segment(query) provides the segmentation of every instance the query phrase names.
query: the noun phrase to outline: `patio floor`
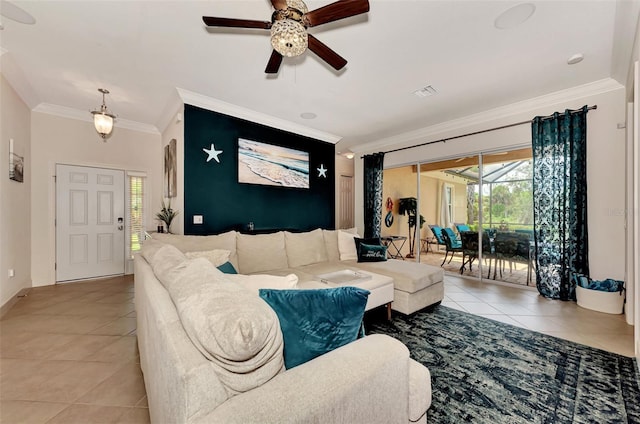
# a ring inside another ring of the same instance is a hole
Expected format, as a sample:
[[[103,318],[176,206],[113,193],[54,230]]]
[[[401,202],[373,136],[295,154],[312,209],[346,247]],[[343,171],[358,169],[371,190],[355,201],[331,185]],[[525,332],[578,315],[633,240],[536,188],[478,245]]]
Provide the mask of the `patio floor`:
[[[487,277],[489,269],[489,259],[483,259],[482,274],[482,278],[510,283],[525,286],[535,286],[535,272],[532,272],[529,283],[528,280],[528,265],[524,263],[520,263],[504,261],[494,277],[494,269],[495,261],[491,261],[491,275]],[[420,254],[420,262],[436,266],[441,266],[445,253],[444,248],[441,251],[437,250],[433,252],[431,250],[427,253],[423,251]],[[460,275],[460,268],[462,264],[462,253],[455,253],[450,263],[448,257],[446,263],[442,266],[447,274],[451,274]],[[468,264],[462,274],[462,276],[470,276],[480,278],[479,272],[480,268],[477,259],[472,263],[473,271],[470,270]],[[499,271],[502,267],[502,272]]]

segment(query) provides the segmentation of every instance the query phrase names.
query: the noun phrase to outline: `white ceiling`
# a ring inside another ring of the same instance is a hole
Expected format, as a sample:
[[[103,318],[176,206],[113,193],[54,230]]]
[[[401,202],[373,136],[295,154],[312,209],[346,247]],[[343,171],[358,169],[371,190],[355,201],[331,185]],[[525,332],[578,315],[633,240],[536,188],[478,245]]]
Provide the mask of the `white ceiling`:
[[[69,108],[87,115],[102,102],[96,88],[103,87],[111,91],[106,103],[122,122],[133,121],[163,130],[168,112],[173,110],[179,88],[282,120],[299,124],[343,138],[337,149],[343,149],[605,78],[614,78],[625,84],[630,61],[638,9],[636,1],[534,1],[537,10],[527,22],[509,30],[496,30],[493,22],[500,13],[521,2],[507,1],[426,1],[372,0],[370,13],[309,29],[314,35],[349,61],[344,70],[336,72],[309,51],[299,58],[285,58],[277,77],[263,73],[271,51],[267,30],[207,29],[202,22],[202,15],[263,20],[269,20],[272,10],[268,0],[224,1],[11,1],[35,17],[36,25],[24,25],[2,17],[4,28],[0,33],[4,73],[31,106]],[[439,92],[434,96],[420,99],[411,93],[429,84]],[[584,54],[584,61],[571,67],[565,61],[576,52]],[[310,11],[331,1],[308,1]],[[317,113],[317,119],[305,120],[299,116],[305,112]]]

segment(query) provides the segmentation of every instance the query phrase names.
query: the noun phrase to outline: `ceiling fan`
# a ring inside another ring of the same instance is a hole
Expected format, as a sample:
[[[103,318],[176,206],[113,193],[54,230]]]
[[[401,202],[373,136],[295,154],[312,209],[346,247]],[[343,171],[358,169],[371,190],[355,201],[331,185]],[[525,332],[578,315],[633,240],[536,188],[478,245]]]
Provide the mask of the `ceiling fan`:
[[[346,65],[347,61],[307,31],[307,27],[313,27],[364,13],[369,11],[369,0],[340,0],[320,8],[310,11],[302,0],[270,0],[275,10],[272,15],[271,21],[262,21],[203,16],[203,21],[207,26],[264,29],[269,29],[271,33],[271,43],[274,49],[264,72],[274,74],[278,72],[284,56],[291,57],[300,55],[308,48],[335,69],[340,70]]]

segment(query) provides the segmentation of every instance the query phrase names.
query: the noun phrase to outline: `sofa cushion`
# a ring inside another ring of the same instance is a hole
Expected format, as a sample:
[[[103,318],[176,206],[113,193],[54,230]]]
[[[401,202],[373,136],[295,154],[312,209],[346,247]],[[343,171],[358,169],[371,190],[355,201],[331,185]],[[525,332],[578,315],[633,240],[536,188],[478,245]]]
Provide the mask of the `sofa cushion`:
[[[183,252],[182,252],[176,247],[170,244],[158,243],[159,244],[145,242],[142,249],[143,255],[147,260],[151,266],[157,278],[164,284],[161,277],[182,265],[187,259]]]
[[[297,267],[327,261],[328,258],[322,231],[320,228],[309,232],[297,233],[285,232],[285,244],[289,267]]]
[[[204,258],[184,259],[180,262],[174,246],[165,246],[156,253],[151,264],[155,274],[168,291],[175,305],[182,324],[187,334],[194,345],[212,364],[218,377],[230,395],[246,392],[265,383],[283,370],[283,340],[277,316],[271,308],[255,294],[240,285],[234,284],[227,280],[225,275]]]
[[[185,255],[187,258],[192,259],[200,257],[203,257],[211,262],[215,266],[217,267],[229,261],[231,251],[223,249],[214,249],[212,250],[202,251],[198,251],[186,252]]]
[[[198,236],[194,235],[182,235],[159,233],[154,233],[152,239],[165,243],[171,244],[177,247],[181,252],[203,251],[217,249],[229,250],[230,254],[229,261],[238,269],[238,260],[236,252],[236,231],[230,231],[217,235]]]
[[[375,273],[382,274],[393,278],[394,282],[394,289],[409,293],[414,293],[443,281],[444,276],[444,272],[442,268],[421,263],[392,259],[382,262],[377,262],[357,263],[354,261],[348,261],[348,264],[361,269]]]
[[[260,274],[247,275],[239,274],[226,275],[229,280],[235,283],[240,284],[246,288],[258,294],[260,289],[293,289],[297,287],[298,277],[292,273],[285,276],[281,276]]]
[[[284,232],[276,232],[278,233],[255,235],[237,234],[237,243],[236,248],[238,256],[238,265],[237,269],[240,273],[244,274],[263,273],[272,270],[286,268],[288,267],[288,261],[285,246],[285,239]]]
[[[357,253],[355,239],[360,237],[357,233],[352,233],[342,230],[338,230],[338,244],[340,255],[340,261],[349,260],[357,260]]]
[[[361,325],[369,291],[354,287],[347,286],[327,289],[295,290],[281,290],[261,289],[259,294],[277,313],[284,338],[284,345],[285,367],[289,369],[306,362],[357,339]]]
[[[163,243],[153,239],[149,239],[144,241],[141,248],[140,253],[147,261],[150,265],[153,259],[153,258],[159,249],[166,245]]]
[[[420,419],[424,416],[431,405],[432,397],[431,378],[429,370],[421,364],[410,358],[409,363],[409,422],[420,422]]]
[[[327,254],[327,260],[332,262],[340,260],[340,254],[338,244],[338,230],[322,230]]]
[[[382,262],[387,260],[387,247],[380,245],[373,245],[362,243],[358,244],[358,262]]]

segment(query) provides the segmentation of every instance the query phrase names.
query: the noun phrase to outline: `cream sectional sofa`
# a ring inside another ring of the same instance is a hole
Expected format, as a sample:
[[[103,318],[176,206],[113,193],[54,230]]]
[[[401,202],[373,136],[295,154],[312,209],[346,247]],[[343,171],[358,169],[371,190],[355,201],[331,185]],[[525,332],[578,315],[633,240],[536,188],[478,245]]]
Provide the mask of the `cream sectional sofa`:
[[[215,249],[230,250],[230,261],[240,274],[261,274],[284,275],[292,273],[297,274],[301,288],[315,280],[317,275],[346,269],[367,271],[392,277],[394,285],[392,309],[404,314],[410,314],[422,309],[441,302],[444,296],[444,271],[439,267],[407,261],[392,259],[382,262],[357,262],[353,237],[358,235],[352,230],[315,230],[301,233],[279,232],[270,234],[252,235],[243,234],[233,231],[213,236],[190,236],[167,234],[153,234],[153,238],[162,242],[171,244],[184,252],[203,251]]]
[[[205,258],[188,259],[177,247],[160,242],[145,242],[142,253],[135,256],[135,297],[138,345],[152,423],[368,423],[426,423],[426,412],[431,403],[431,384],[428,369],[409,358],[408,349],[398,340],[382,335],[371,334],[286,371],[283,360],[283,339],[276,313],[252,291],[233,283]],[[257,251],[242,235],[227,234],[220,236],[198,238],[178,236],[167,237],[185,250],[220,249],[230,250],[237,236],[238,248],[231,259],[240,270],[259,272],[263,267],[243,261],[251,255],[271,254]],[[273,264],[282,270],[285,263]]]

